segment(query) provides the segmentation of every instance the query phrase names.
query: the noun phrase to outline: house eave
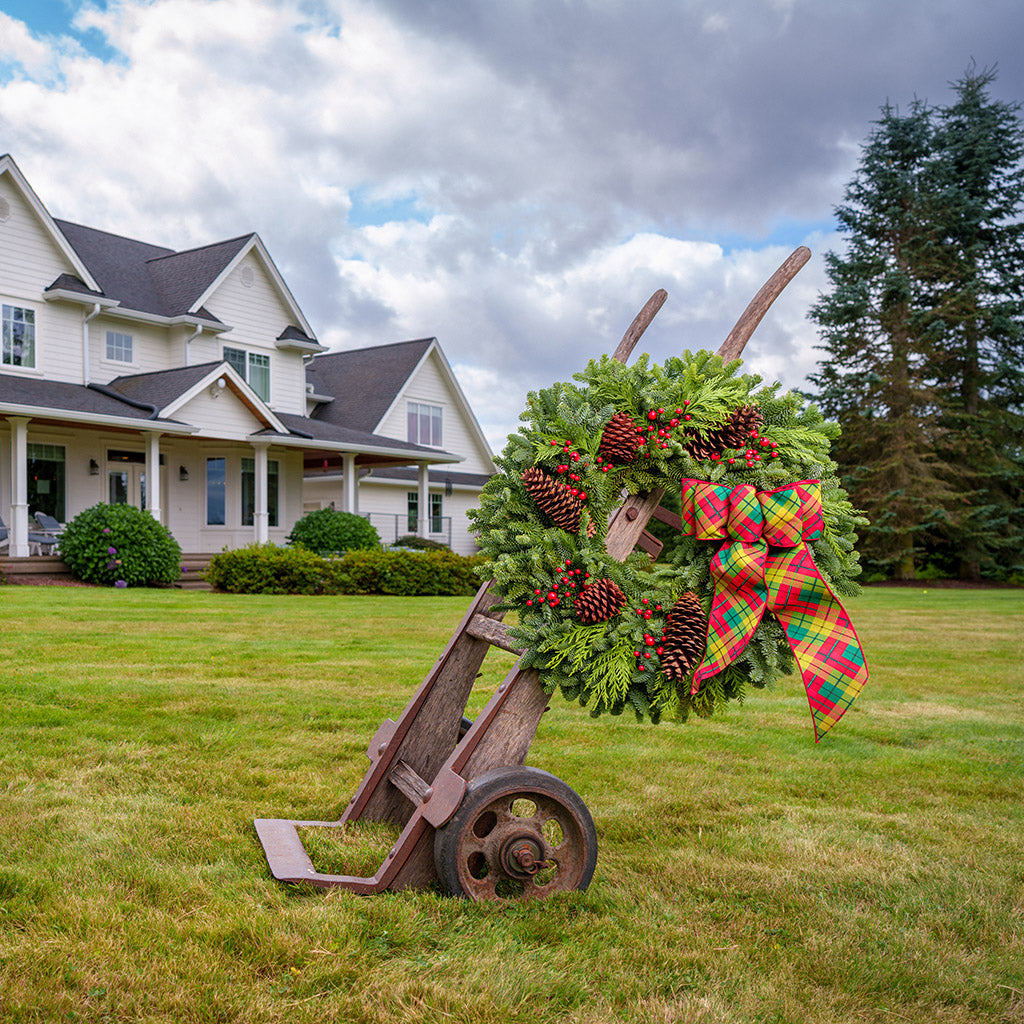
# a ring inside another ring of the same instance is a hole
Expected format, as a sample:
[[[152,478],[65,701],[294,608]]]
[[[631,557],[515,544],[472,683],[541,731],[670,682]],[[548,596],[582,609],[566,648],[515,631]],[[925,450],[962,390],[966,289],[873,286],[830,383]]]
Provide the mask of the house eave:
[[[315,354],[329,351],[326,347],[317,342],[313,341],[306,342],[295,339],[280,339],[275,341],[275,346],[277,350],[295,352],[305,354]]]
[[[9,416],[23,416],[33,419],[57,420],[100,427],[119,427],[142,432],[153,432],[188,436],[196,433],[198,428],[192,425],[179,423],[171,423],[165,420],[140,419],[135,417],[106,416],[52,407],[22,405],[14,403],[0,403],[0,415]]]

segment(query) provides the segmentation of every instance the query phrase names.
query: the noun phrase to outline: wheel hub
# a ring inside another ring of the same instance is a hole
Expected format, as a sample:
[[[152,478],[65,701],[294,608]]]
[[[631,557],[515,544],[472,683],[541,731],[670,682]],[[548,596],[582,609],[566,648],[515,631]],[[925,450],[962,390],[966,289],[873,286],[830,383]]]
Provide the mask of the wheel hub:
[[[500,855],[501,865],[509,875],[522,878],[529,878],[547,865],[542,848],[534,836],[519,834],[509,839],[503,844]]]

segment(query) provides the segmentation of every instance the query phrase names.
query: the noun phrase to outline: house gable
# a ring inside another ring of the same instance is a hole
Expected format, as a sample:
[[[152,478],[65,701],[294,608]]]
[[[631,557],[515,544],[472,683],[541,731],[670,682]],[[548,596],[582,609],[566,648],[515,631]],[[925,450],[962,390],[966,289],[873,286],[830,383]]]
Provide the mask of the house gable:
[[[432,340],[396,395],[391,404],[374,427],[374,432],[388,436],[407,437],[407,419],[410,403],[442,408],[442,446],[463,456],[464,460],[459,467],[460,472],[491,475],[495,472],[491,452],[472,410],[436,340]]]

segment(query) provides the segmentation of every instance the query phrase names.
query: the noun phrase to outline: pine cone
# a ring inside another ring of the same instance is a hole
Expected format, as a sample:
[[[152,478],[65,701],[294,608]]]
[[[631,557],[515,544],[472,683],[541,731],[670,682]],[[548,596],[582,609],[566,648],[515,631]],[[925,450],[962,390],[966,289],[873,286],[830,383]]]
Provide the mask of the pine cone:
[[[706,620],[700,600],[694,592],[686,592],[671,609],[662,644],[661,668],[668,680],[682,681],[703,658],[706,644]]]
[[[748,405],[737,408],[722,426],[704,435],[698,432],[690,440],[686,446],[687,453],[697,461],[707,461],[715,454],[719,454],[725,449],[738,449],[747,447],[751,432],[759,429],[762,422],[762,415],[758,407]]]
[[[614,414],[602,433],[598,453],[601,458],[614,464],[631,463],[634,459],[638,446],[639,426],[628,413],[620,412]]]
[[[577,533],[579,529],[583,503],[578,497],[571,494],[566,486],[552,479],[537,466],[525,470],[521,478],[527,490],[539,508],[559,527],[571,533]],[[588,522],[587,537],[593,537],[597,526],[592,522]]]
[[[619,613],[626,603],[626,597],[615,582],[606,577],[581,587],[576,597],[574,605],[575,616],[581,623],[588,625],[606,621]]]

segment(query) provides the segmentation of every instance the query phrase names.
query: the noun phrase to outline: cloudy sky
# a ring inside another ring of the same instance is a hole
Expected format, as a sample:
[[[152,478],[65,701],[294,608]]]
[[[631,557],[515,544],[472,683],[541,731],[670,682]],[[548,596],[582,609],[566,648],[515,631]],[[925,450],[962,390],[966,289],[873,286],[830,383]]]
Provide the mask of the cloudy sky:
[[[0,0],[0,151],[11,153],[52,215],[179,249],[257,230],[324,344],[348,348],[437,335],[493,446],[514,428],[527,390],[569,377],[590,358],[612,349],[649,295],[664,286],[670,297],[641,344],[657,362],[686,348],[716,348],[756,290],[793,248],[806,243],[815,255],[757,331],[746,353],[753,370],[797,387],[816,360],[806,310],[825,284],[821,256],[841,246],[832,216],[881,104],[923,99],[941,105],[971,60],[1000,68],[994,96],[1024,101],[1024,4],[1013,0],[453,0]]]

